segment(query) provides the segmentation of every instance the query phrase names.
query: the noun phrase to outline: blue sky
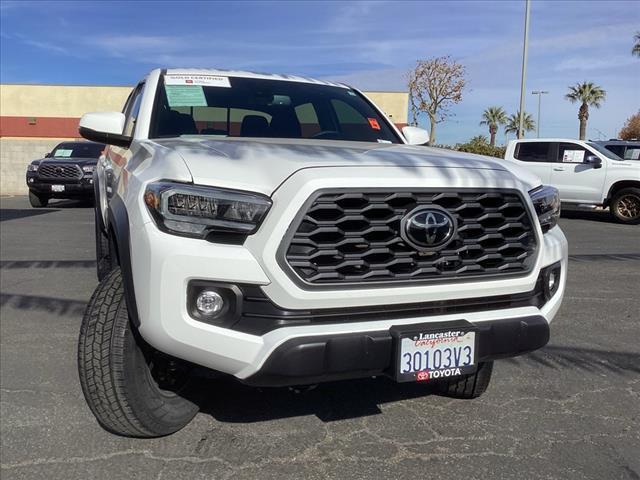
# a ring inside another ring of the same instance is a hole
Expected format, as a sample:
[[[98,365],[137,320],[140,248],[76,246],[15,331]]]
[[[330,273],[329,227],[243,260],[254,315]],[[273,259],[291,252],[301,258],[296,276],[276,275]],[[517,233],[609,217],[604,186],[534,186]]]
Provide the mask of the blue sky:
[[[524,9],[524,1],[416,2],[164,2],[11,2],[2,0],[1,5],[0,80],[5,83],[132,85],[154,67],[220,67],[305,75],[344,81],[364,90],[406,90],[406,73],[418,58],[448,55],[467,66],[468,84],[461,103],[452,109],[453,117],[438,126],[437,143],[457,143],[487,131],[478,124],[484,107],[500,105],[511,114],[518,108]],[[592,138],[614,137],[626,118],[640,109],[640,58],[630,56],[634,32],[640,30],[640,2],[636,1],[532,1],[526,110],[536,116],[537,102],[530,90],[543,89],[551,92],[543,98],[541,136],[576,137],[578,132],[577,107],[562,99],[569,85],[585,79],[600,84],[607,92],[607,100],[600,110],[592,110],[587,134]],[[502,131],[497,141],[504,142]]]

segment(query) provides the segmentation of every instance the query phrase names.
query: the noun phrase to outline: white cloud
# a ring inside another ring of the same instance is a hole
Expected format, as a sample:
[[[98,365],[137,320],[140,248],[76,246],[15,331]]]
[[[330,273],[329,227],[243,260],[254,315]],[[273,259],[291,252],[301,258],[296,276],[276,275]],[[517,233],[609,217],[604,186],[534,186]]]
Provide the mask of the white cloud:
[[[617,69],[629,65],[640,64],[637,58],[633,57],[630,55],[618,55],[616,56],[607,57],[585,56],[573,56],[564,59],[555,66],[553,70],[560,71],[565,71],[574,70],[583,71],[600,70],[613,68]]]

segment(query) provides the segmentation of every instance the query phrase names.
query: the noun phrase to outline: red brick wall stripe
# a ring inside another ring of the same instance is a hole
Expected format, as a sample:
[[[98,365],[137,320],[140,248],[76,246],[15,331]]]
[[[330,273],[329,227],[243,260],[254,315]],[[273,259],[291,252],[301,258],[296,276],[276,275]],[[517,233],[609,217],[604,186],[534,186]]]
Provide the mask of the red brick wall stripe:
[[[58,117],[24,117],[2,116],[0,119],[0,137],[40,137],[63,138],[72,138],[79,137],[78,128],[80,118]]]

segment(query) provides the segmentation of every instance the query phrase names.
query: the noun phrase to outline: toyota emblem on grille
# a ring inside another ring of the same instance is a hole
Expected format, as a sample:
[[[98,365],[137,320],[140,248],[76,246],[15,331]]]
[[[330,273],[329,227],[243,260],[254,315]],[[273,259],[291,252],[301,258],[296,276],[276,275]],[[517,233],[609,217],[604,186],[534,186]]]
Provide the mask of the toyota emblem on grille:
[[[405,241],[418,250],[435,250],[440,249],[447,245],[454,237],[456,230],[456,223],[453,217],[444,209],[436,206],[429,207],[418,207],[407,214],[401,221],[401,236]]]
[[[64,168],[60,167],[56,167],[55,172],[59,174],[63,173],[64,172]]]

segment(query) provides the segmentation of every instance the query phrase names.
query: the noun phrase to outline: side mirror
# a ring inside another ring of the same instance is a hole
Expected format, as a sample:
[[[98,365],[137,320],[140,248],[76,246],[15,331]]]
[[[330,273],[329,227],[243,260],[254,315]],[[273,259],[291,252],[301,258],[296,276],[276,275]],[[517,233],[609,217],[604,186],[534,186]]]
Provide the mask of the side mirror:
[[[49,158],[51,157],[51,153],[49,152],[48,152],[44,154],[44,158]]]
[[[591,154],[586,156],[583,163],[592,165],[594,169],[597,169],[602,167],[602,162],[601,158],[595,155]]]
[[[125,117],[123,113],[117,112],[92,112],[82,116],[79,125],[79,132],[81,136],[88,140],[123,147],[129,147],[131,143],[132,138],[122,134],[125,126]]]
[[[416,127],[411,126],[407,126],[402,128],[402,132],[409,145],[426,145],[429,141],[429,134],[426,130]]]

